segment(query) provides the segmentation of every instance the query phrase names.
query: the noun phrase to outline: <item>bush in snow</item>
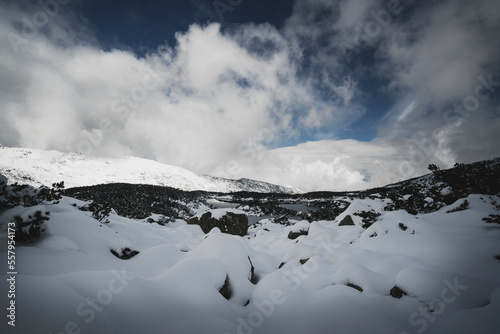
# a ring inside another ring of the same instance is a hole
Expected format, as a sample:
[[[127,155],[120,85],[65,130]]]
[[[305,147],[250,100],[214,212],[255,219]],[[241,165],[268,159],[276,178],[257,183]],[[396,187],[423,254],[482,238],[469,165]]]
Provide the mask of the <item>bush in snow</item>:
[[[495,223],[500,225],[500,215],[495,215],[491,214],[487,217],[481,219],[487,223]]]
[[[135,250],[131,250],[131,249],[127,247],[119,251],[119,252],[113,249],[110,250],[111,253],[118,258],[123,260],[127,260],[139,254],[139,251]]]
[[[362,217],[362,228],[366,229],[372,225],[378,218],[381,214],[377,212],[373,211],[357,211],[359,212],[354,212],[353,215],[356,215]]]
[[[52,202],[52,204],[60,203],[59,202],[59,200],[62,199],[62,195],[61,195],[64,190],[64,181],[60,181],[62,182],[52,184],[52,188],[44,187],[39,188],[38,195],[39,199],[42,201]]]
[[[33,241],[41,235],[42,230],[42,224],[49,219],[50,213],[41,204],[48,205],[57,203],[62,198],[61,193],[64,187],[64,182],[54,183],[51,188],[45,187],[35,188],[28,185],[20,185],[16,183],[11,185],[7,185],[7,178],[0,174],[0,213],[18,207],[27,207],[20,214],[16,214],[13,218],[15,224],[16,236],[16,240],[21,241]]]
[[[32,242],[36,240],[41,235],[42,229],[42,225],[45,221],[49,220],[50,213],[42,206],[37,206],[26,209],[21,215],[17,215],[14,217],[16,240],[20,242],[27,241]]]
[[[88,205],[88,210],[92,212],[92,217],[102,223],[106,224],[110,222],[108,218],[110,213],[111,213],[112,209],[108,203],[101,204],[96,202],[92,202],[92,203]]]
[[[467,199],[464,202],[457,207],[453,209],[446,211],[446,213],[451,213],[461,211],[467,210],[469,205],[469,203]]]
[[[43,186],[38,189],[28,185],[20,185],[16,183],[11,185],[7,185],[7,177],[0,175],[3,178],[0,178],[0,212],[4,211],[7,209],[19,206],[29,207],[41,204],[56,204],[62,197],[61,193],[62,193],[64,186],[64,182],[54,183],[51,188]]]

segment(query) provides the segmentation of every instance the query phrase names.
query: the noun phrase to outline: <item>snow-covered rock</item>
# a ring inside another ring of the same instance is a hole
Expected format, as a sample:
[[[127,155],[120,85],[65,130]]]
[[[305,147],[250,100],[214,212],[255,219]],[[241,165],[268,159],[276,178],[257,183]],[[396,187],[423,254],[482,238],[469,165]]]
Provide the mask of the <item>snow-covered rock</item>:
[[[213,228],[217,228],[222,232],[237,235],[244,236],[247,234],[248,226],[248,219],[247,214],[243,211],[235,209],[214,209],[201,213],[200,213],[188,220],[188,224],[195,224],[200,226],[202,230],[206,233],[210,232]]]

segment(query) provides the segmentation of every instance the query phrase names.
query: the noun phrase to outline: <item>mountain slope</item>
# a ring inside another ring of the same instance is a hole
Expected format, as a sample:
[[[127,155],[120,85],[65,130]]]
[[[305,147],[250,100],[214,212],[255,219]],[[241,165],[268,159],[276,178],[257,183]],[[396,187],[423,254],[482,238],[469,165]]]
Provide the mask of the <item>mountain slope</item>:
[[[182,168],[166,165],[155,161],[133,157],[117,158],[91,157],[79,154],[53,151],[44,151],[32,149],[0,147],[0,173],[6,175],[11,182],[16,182],[38,186],[44,185],[48,186],[56,182],[64,181],[66,188],[119,182],[135,184],[145,184],[167,186],[187,191],[198,190],[217,192],[230,192],[245,191],[269,193],[299,193],[298,189],[271,184],[264,182],[246,179],[234,180],[197,174]]]
[[[418,178],[377,190],[320,197],[316,194],[293,195],[260,194],[252,201],[248,194],[200,194],[233,201],[240,196],[248,201],[237,209],[249,213],[263,211],[245,236],[228,235],[216,227],[207,234],[198,226],[181,219],[169,219],[155,222],[157,214],[146,219],[123,217],[121,210],[111,211],[104,221],[86,208],[88,204],[68,196],[55,201],[44,198],[26,207],[26,193],[40,193],[28,188],[6,186],[6,178],[0,176],[0,258],[12,257],[12,241],[15,237],[16,264],[3,261],[2,272],[17,271],[0,281],[1,291],[17,288],[15,299],[4,292],[0,305],[6,311],[15,300],[15,309],[7,318],[13,328],[5,320],[0,323],[1,333],[104,333],[137,334],[147,329],[148,334],[221,333],[289,334],[374,333],[461,333],[497,334],[500,325],[500,226],[486,218],[500,217],[500,196],[474,193],[444,206],[429,208],[415,214],[388,206],[396,201],[411,201],[412,196],[426,196],[437,202],[442,193],[460,196],[462,188],[467,193],[479,190],[487,167],[494,176],[497,164],[485,162]],[[197,202],[196,191],[191,198],[178,196],[183,191],[151,186],[110,184],[90,187],[85,192],[108,193],[129,207],[136,203],[143,207],[164,208],[171,204],[151,205],[167,197],[173,202],[182,202],[201,215],[210,208]],[[294,200],[306,207],[314,197],[318,204],[339,201],[344,203],[331,218],[297,219],[282,220],[280,210],[276,214],[255,209],[255,205],[275,201],[276,211],[281,199]],[[23,242],[12,231],[12,222],[34,220],[38,211],[48,218],[38,239],[31,243]],[[457,173],[463,176],[448,183],[442,180]],[[488,192],[496,192],[497,181]],[[343,223],[349,215],[351,224]]]

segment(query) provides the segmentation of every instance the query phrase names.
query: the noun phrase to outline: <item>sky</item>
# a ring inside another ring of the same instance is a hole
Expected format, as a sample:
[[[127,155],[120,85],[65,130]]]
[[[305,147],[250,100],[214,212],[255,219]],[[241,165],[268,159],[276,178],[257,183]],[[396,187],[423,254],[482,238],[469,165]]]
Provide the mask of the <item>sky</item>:
[[[36,0],[0,1],[0,143],[6,146],[33,148],[111,157],[132,156],[151,159],[205,174],[230,178],[249,178],[296,187],[305,191],[366,189],[425,174],[430,163],[447,168],[458,162],[466,163],[500,156],[500,3],[496,0],[445,0],[441,1],[381,0],[219,0],[158,1]]]

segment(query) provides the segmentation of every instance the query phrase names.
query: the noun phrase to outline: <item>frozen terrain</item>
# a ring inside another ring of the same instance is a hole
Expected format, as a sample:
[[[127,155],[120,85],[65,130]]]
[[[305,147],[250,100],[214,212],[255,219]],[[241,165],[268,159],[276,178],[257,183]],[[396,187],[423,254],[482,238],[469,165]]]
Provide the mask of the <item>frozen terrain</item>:
[[[13,220],[15,215],[26,216],[35,210],[50,210],[50,220],[45,222],[41,237],[32,243],[16,244],[16,327],[9,326],[5,315],[1,323],[2,333],[116,333],[125,334],[148,333],[385,333],[498,333],[500,324],[500,225],[482,220],[500,214],[500,197],[493,194],[470,194],[451,203],[428,208],[438,201],[424,193],[434,186],[428,177],[419,181],[425,196],[421,212],[411,214],[394,206],[393,200],[378,193],[368,197],[346,195],[336,199],[348,203],[335,218],[328,220],[289,220],[282,224],[272,218],[264,218],[249,227],[247,236],[242,237],[222,233],[216,228],[206,235],[198,225],[190,225],[180,218],[161,225],[146,219],[130,219],[111,212],[106,223],[93,218],[91,212],[78,210],[87,204],[75,198],[65,197],[57,204],[43,203],[33,209],[20,206],[4,210],[0,215],[1,272],[7,274],[7,223]],[[250,204],[243,204],[236,209],[221,207],[221,200],[236,200],[232,195],[221,196],[193,207],[193,214],[202,214],[215,202],[217,217],[225,210],[257,214]],[[2,308],[6,313],[9,285],[6,279],[1,279]],[[453,192],[444,184],[436,192],[447,198]],[[400,193],[400,197],[408,199],[412,196]]]
[[[6,175],[11,183],[18,182],[22,184],[29,184],[35,186],[48,186],[56,182],[64,181],[67,188],[117,182],[166,186],[186,191],[199,190],[219,192],[251,191],[269,193],[300,193],[301,191],[292,187],[285,187],[248,179],[234,180],[197,174],[182,168],[163,164],[150,160],[131,157],[120,158],[94,157],[73,153],[64,153],[56,151],[44,151],[32,149],[0,147],[0,174]]]

